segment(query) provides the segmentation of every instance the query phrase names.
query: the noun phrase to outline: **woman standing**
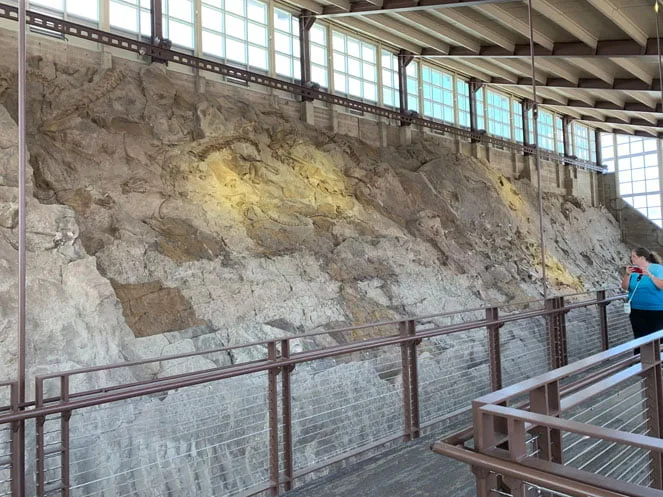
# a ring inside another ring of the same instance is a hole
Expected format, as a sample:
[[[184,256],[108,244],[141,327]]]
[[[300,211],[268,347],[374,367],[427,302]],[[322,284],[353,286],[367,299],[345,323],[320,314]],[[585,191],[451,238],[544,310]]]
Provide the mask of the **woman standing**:
[[[659,330],[663,329],[663,267],[660,263],[657,255],[643,248],[637,248],[631,252],[631,265],[626,267],[626,272],[622,281],[622,288],[628,291],[631,305],[630,320],[635,338],[639,338]]]

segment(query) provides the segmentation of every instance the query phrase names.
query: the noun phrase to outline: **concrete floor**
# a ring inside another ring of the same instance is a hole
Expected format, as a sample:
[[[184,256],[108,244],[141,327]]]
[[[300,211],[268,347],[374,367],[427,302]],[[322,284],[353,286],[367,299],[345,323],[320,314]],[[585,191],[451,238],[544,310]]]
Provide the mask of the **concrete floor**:
[[[430,450],[430,444],[438,438],[429,436],[396,447],[382,454],[352,466],[343,469],[337,473],[320,479],[285,494],[288,497],[475,497],[474,478],[468,466],[459,462],[437,454]]]

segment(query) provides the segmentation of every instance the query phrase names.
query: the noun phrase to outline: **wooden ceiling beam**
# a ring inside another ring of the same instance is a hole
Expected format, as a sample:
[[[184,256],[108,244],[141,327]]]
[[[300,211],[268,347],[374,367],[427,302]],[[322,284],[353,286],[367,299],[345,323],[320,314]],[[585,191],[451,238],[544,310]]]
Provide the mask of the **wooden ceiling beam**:
[[[616,6],[614,0],[587,0],[587,2],[621,29],[629,37],[642,47],[646,46],[648,41],[647,34],[627,15],[620,8]]]
[[[434,18],[424,13],[411,12],[413,13],[397,13],[388,15],[405,20],[406,22],[416,24],[419,28],[439,37],[450,45],[461,46],[465,49],[471,51],[478,51],[480,48],[480,43],[475,39],[453,26],[452,26],[438,18]],[[450,52],[447,49],[446,53]]]
[[[384,13],[388,11],[395,12],[411,12],[445,8],[465,7],[479,5],[515,2],[520,0],[383,0],[382,5],[379,7],[371,1],[361,0],[350,4],[349,9],[343,6],[329,5],[323,8],[322,14],[318,15],[319,18],[329,18],[377,14]],[[344,0],[333,0],[336,2],[341,2]]]

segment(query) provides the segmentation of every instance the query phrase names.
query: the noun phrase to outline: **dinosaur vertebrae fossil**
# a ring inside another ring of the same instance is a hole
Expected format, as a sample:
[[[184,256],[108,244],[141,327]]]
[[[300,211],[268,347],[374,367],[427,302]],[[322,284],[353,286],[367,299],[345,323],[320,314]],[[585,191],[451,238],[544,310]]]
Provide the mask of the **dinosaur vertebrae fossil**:
[[[91,104],[98,101],[110,93],[121,84],[127,75],[124,69],[106,71],[97,82],[86,85],[82,88],[75,90],[76,99],[68,103],[66,108],[56,113],[45,120],[43,127],[48,128],[58,122],[66,119],[89,107]]]

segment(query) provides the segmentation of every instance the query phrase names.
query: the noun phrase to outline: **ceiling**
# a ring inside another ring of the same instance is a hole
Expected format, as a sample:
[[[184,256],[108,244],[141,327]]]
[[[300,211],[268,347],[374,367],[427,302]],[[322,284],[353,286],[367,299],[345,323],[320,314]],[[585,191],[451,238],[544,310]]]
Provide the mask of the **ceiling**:
[[[662,94],[660,89],[657,20],[653,0],[532,0],[532,20],[538,102],[542,105],[604,130],[647,136],[663,136]],[[414,54],[416,59],[440,65],[520,97],[532,99],[532,73],[529,37],[528,0],[285,0],[289,5],[308,10],[318,18],[353,30]],[[663,36],[663,4],[659,13],[659,28]]]

